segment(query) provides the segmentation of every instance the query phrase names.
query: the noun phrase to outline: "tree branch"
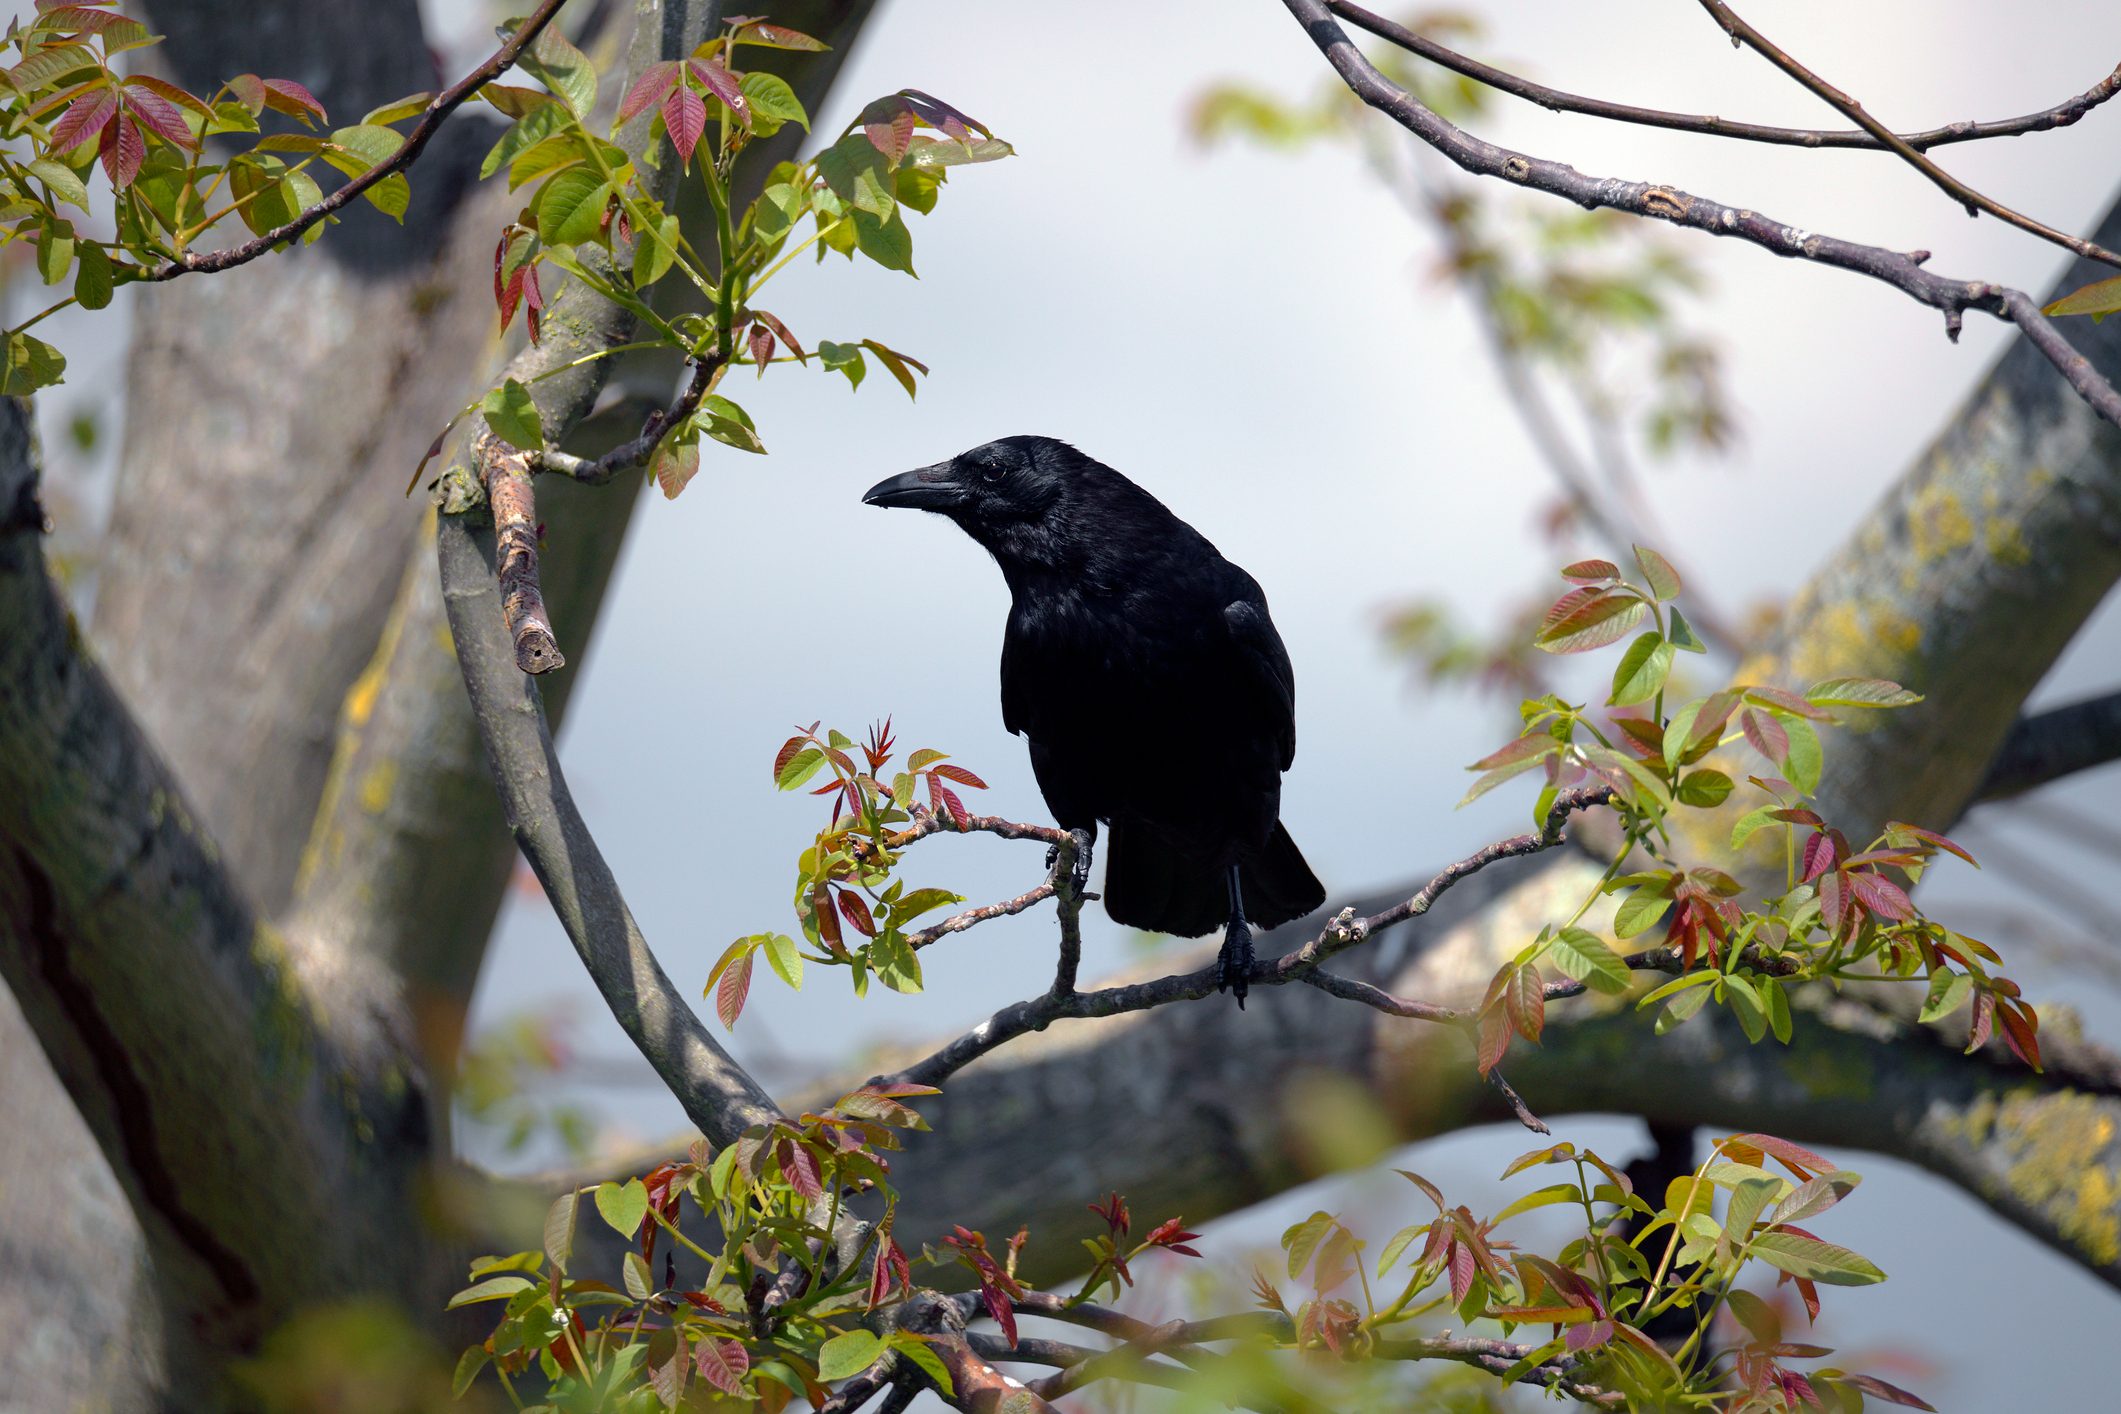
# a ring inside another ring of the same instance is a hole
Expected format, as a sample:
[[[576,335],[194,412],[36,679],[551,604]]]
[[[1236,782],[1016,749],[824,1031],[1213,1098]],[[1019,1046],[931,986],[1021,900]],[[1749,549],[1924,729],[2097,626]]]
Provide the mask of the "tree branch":
[[[482,87],[508,69],[554,18],[567,0],[545,0],[486,61],[431,101],[403,144],[390,158],[347,182],[282,225],[232,247],[205,253],[186,251],[179,258],[137,279],[144,283],[166,282],[187,274],[220,272],[243,265],[296,238],[348,205],[384,179],[412,165],[448,116]]]
[[[362,1292],[407,1293],[432,1275],[419,1243],[376,1246],[356,1236],[402,1226],[428,1146],[420,1076],[387,1026],[388,980],[326,967],[261,921],[223,864],[175,782],[92,659],[47,576],[26,404],[0,399],[0,714],[0,971],[126,1193],[147,1241],[164,1307],[167,1375],[179,1404],[217,1407],[225,1361],[249,1347],[294,1304]]]
[[[2115,692],[2019,718],[2004,739],[1975,797],[1976,802],[2007,799],[2073,774],[2121,759],[2121,692]]]
[[[1348,0],[1327,0],[1326,8],[1357,27],[1455,73],[1548,110],[1670,130],[1770,144],[1823,148],[1889,150],[1884,142],[1867,130],[1811,130],[1756,124],[1707,115],[1688,115],[1583,97],[1543,85],[1466,57],[1407,27],[1387,20]],[[1962,121],[1918,132],[1898,134],[1899,141],[1918,151],[1955,143],[2041,132],[2070,126],[2121,91],[2121,65],[2114,72],[2087,91],[2049,109],[2015,118],[1982,122]]]
[[[1323,0],[1283,0],[1315,44],[1358,97],[1397,122],[1466,171],[1562,197],[1588,209],[1610,209],[1749,242],[1779,255],[1809,260],[1876,279],[1945,314],[1947,332],[1955,336],[1965,310],[1977,310],[2017,325],[2099,415],[2121,427],[2121,393],[2091,369],[2024,293],[1995,284],[1950,279],[1925,271],[1916,256],[1858,244],[1780,223],[1753,210],[1738,208],[1662,185],[1588,176],[1562,163],[1531,157],[1475,138],[1439,116],[1376,70],[1333,21]]]
[[[1982,211],[2083,257],[2121,268],[2121,255],[2092,242],[2056,229],[2001,204],[1965,184],[1871,116],[1859,102],[1826,81],[1769,40],[1737,14],[1722,0],[1700,0],[1701,4],[1733,40],[1753,49],[1798,83],[1852,121],[1962,205],[1970,216]]]
[[[1057,985],[1041,996],[1014,1003],[894,1077],[914,1084],[939,1085],[958,1070],[1007,1043],[1063,1019],[1116,1016],[1215,995],[1221,982],[1218,964],[1212,963],[1190,972],[1083,993],[1073,989],[1073,969],[1064,963],[1068,986]],[[1323,962],[1389,926],[1424,914],[1454,886],[1500,860],[1542,852],[1563,842],[1563,825],[1571,815],[1610,800],[1610,787],[1575,788],[1559,796],[1542,831],[1500,841],[1446,868],[1411,897],[1365,919],[1346,908],[1301,947],[1285,955],[1256,961],[1248,978],[1253,986],[1276,986],[1310,980]],[[1408,1002],[1402,1014],[1429,1020],[1459,1020],[1458,1012]],[[1331,981],[1317,984],[1331,991]]]
[[[546,722],[534,680],[519,673],[496,589],[493,534],[474,529],[462,515],[444,515],[437,531],[438,568],[456,650],[496,784],[516,839],[608,1008],[701,1132],[719,1147],[734,1143],[746,1128],[782,1117],[770,1097],[716,1042],[655,960],[570,795]]]

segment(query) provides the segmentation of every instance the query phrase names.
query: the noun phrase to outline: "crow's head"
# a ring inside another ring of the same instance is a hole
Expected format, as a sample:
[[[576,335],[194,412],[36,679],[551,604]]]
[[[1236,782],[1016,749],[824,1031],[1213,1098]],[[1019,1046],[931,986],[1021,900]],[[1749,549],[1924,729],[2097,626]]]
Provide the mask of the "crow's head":
[[[1001,533],[1010,525],[1039,520],[1068,497],[1072,487],[1094,463],[1057,439],[1026,435],[992,441],[944,461],[887,479],[864,493],[865,504],[924,509],[947,515],[979,539],[983,529]]]

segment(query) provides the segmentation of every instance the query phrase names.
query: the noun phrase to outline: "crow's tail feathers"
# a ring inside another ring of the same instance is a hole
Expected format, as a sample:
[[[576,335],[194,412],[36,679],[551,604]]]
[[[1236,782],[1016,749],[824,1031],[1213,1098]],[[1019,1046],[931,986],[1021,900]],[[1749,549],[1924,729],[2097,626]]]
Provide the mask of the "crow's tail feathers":
[[[1221,866],[1196,862],[1177,851],[1152,831],[1114,820],[1105,852],[1104,906],[1110,918],[1123,925],[1187,938],[1220,930],[1230,918],[1226,878]],[[1309,914],[1324,902],[1325,892],[1283,825],[1278,822],[1260,855],[1239,865],[1246,917],[1258,928],[1269,929]]]

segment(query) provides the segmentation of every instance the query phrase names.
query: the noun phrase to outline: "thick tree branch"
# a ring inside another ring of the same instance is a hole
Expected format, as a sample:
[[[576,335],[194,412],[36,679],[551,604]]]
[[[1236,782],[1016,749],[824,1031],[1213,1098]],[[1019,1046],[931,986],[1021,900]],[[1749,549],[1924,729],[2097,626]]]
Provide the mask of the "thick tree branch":
[[[1078,1264],[1073,1238],[1090,1235],[1083,1195],[1119,1190],[1139,1209],[1181,1213],[1194,1225],[1316,1176],[1321,1156],[1338,1152],[1312,1135],[1320,1090],[1372,1096],[1380,1129],[1399,1142],[1511,1117],[1506,1099],[1482,1081],[1455,1027],[1413,1026],[1303,987],[1272,990],[1246,1015],[1221,1007],[1166,1007],[1023,1041],[956,1074],[925,1110],[935,1127],[896,1161],[900,1232],[911,1237],[961,1224],[993,1231],[1031,1225],[1023,1270],[1030,1281],[1059,1280]],[[1587,997],[1550,1013],[1542,1045],[1511,1050],[1510,1076],[1542,1115],[1617,1111],[1673,1125],[1717,1124],[1892,1155],[1925,1167],[2109,1282],[2121,1287],[2121,1076],[2111,1055],[2054,1037],[2046,1076],[1984,1053],[1962,1056],[1949,1035],[1810,989],[1792,1047],[1748,1045],[1736,1026],[1706,1012],[1660,1038],[1625,999]],[[1493,973],[1543,921],[1566,914],[1599,879],[1597,863],[1557,853],[1530,878],[1505,889],[1492,871],[1453,891],[1433,918],[1440,931],[1404,971],[1360,979],[1389,992],[1458,1007],[1475,1004]],[[1071,1182],[1060,1192],[1036,1155],[1076,1154]],[[1100,1143],[1112,1133],[1156,1133],[1155,1146]]]
[[[2005,737],[1974,799],[1987,802],[2012,797],[2059,779],[2121,759],[2121,692],[2115,692],[2019,718]]]
[[[512,831],[608,1008],[702,1133],[719,1147],[733,1143],[746,1128],[781,1117],[771,1098],[714,1040],[651,953],[567,789],[533,679],[519,673],[496,590],[493,537],[458,515],[444,515],[437,532],[438,567],[457,655]]]
[[[152,1252],[169,1335],[168,1374],[183,1403],[212,1404],[224,1359],[248,1348],[293,1305],[358,1292],[404,1292],[426,1275],[417,1243],[384,1250],[350,1236],[402,1224],[427,1147],[425,1102],[398,1038],[377,1022],[389,1001],[387,980],[326,970],[257,918],[172,779],[83,645],[45,570],[26,405],[0,400],[0,710],[0,971],[125,1190]]]
[[[1982,211],[2084,258],[2121,267],[2121,256],[2103,246],[2056,229],[1997,202],[1964,183],[1870,115],[1863,105],[1825,80],[1770,41],[1721,0],[1700,0],[1701,4],[1733,40],[1753,49],[1806,89],[1853,122],[1963,206],[1970,216]]]
[[[140,278],[141,282],[166,282],[191,273],[216,273],[243,265],[293,240],[354,201],[389,176],[407,169],[418,158],[447,117],[486,84],[507,70],[555,17],[567,0],[545,0],[485,62],[435,97],[393,156],[347,182],[282,225],[239,244],[210,253],[184,252],[179,258]]]
[[[1565,164],[1529,156],[1474,138],[1432,111],[1373,67],[1332,19],[1323,0],[1283,0],[1316,45],[1359,98],[1390,117],[1466,171],[1562,197],[1588,209],[1610,209],[1749,242],[1774,253],[1850,271],[1882,282],[1945,314],[1947,331],[1955,334],[1965,311],[1973,309],[2017,325],[2084,399],[2107,420],[2121,427],[2121,393],[2091,368],[2022,292],[1990,283],[1956,280],[1926,272],[1917,257],[1806,231],[1760,214],[1659,184],[1590,177]]]
[[[1423,35],[1346,0],[1327,0],[1327,9],[1357,27],[1451,71],[1551,111],[1573,113],[1619,122],[1762,143],[1817,148],[1888,150],[1887,144],[1870,131],[1799,129],[1743,122],[1712,115],[1682,114],[1583,97],[1544,85],[1466,57]],[[1918,132],[1897,134],[1899,140],[1918,152],[1949,144],[2042,132],[2070,126],[2121,91],[2121,65],[2114,72],[2087,91],[2049,109],[2015,118],[1980,122],[1961,121]]]

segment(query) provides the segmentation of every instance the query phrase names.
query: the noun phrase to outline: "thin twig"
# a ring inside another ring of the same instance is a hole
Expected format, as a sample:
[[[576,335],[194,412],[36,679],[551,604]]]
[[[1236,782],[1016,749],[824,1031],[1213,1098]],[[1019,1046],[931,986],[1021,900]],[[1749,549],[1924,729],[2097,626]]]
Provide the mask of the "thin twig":
[[[391,175],[412,165],[446,117],[487,83],[508,69],[554,18],[567,0],[545,0],[483,64],[433,99],[402,145],[390,158],[354,178],[284,224],[241,244],[209,253],[186,252],[171,263],[138,278],[144,282],[164,282],[189,273],[214,273],[240,266],[301,235]]]
[[[639,435],[595,458],[584,458],[550,448],[532,455],[530,463],[532,471],[562,475],[587,485],[601,486],[620,476],[646,467],[666,431],[692,415],[712,388],[727,360],[718,348],[690,361],[694,372],[685,389],[669,408],[650,412]]]
[[[1926,253],[1906,254],[1817,234],[1773,220],[1755,210],[1738,208],[1659,184],[1589,176],[1563,163],[1532,157],[1476,138],[1439,116],[1375,69],[1332,18],[1325,0],[1282,0],[1316,46],[1355,93],[1468,172],[1562,197],[1588,209],[1612,209],[1751,243],[1774,253],[1854,272],[1889,285],[1944,314],[1947,333],[1955,338],[1966,309],[1978,310],[2014,324],[2100,416],[2121,427],[2121,394],[2092,368],[2023,292],[1991,283],[1950,279],[1922,269]]]
[[[2083,257],[2121,268],[2121,255],[2093,242],[2052,227],[1992,199],[1958,179],[1870,115],[1861,104],[1772,43],[1721,0],[1699,0],[1702,5],[1734,41],[1754,50],[1799,84],[1862,128],[1964,207],[1970,216],[1982,211]]]
[[[1460,54],[1419,33],[1345,0],[1327,0],[1327,9],[1363,30],[1451,71],[1545,109],[1670,130],[1770,144],[1821,148],[1888,149],[1869,131],[1800,129],[1750,123],[1709,115],[1684,114],[1583,97],[1543,85]],[[1901,142],[1918,151],[1956,143],[2048,131],[2072,125],[2121,91],[2121,66],[2086,92],[2052,108],[2015,118],[1982,122],[1961,121],[1926,130],[1898,135]]]

